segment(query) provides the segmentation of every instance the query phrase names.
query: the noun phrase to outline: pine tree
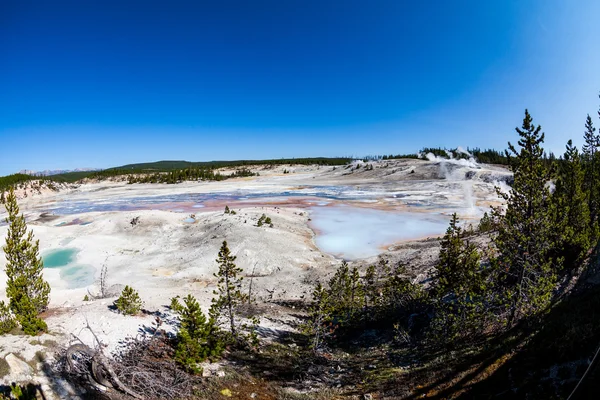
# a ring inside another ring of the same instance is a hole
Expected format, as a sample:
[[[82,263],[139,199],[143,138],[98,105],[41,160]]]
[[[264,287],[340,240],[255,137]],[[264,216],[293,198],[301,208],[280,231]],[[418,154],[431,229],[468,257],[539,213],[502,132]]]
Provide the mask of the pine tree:
[[[389,261],[382,257],[380,257],[376,265],[372,265],[368,267],[365,276],[363,277],[364,299],[365,310],[367,311],[366,317],[369,319],[376,319],[378,314],[381,310],[383,303],[383,287],[382,280],[389,277],[391,270],[389,265]]]
[[[236,256],[232,255],[225,240],[221,247],[216,261],[219,265],[219,271],[213,275],[218,279],[218,287],[213,293],[219,297],[213,299],[210,314],[217,324],[221,318],[225,318],[229,326],[229,330],[233,338],[239,339],[236,321],[236,311],[239,306],[246,301],[246,295],[242,294],[241,290],[243,277],[237,275],[244,271],[235,265]]]
[[[441,248],[438,262],[435,268],[435,277],[433,291],[436,302],[436,316],[433,323],[435,333],[445,340],[452,340],[480,330],[485,320],[485,308],[484,304],[485,284],[484,274],[480,267],[480,255],[476,246],[463,238],[464,234],[455,212],[451,219],[450,224],[441,242]]]
[[[202,311],[198,302],[193,296],[189,295],[183,299],[183,305],[174,297],[171,302],[171,308],[178,314],[180,321],[180,327],[177,333],[176,343],[175,359],[189,371],[195,373],[199,373],[202,371],[198,364],[209,358],[215,358],[221,355],[224,349],[224,341],[212,318],[208,320]]]
[[[25,333],[32,335],[47,330],[47,324],[37,316],[47,308],[49,301],[50,286],[43,278],[43,263],[39,253],[39,241],[34,241],[33,232],[26,233],[27,229],[24,216],[19,214],[19,209],[14,191],[11,187],[6,200],[5,205],[8,215],[6,221],[9,225],[8,233],[3,250],[7,259],[6,272],[8,278],[6,292],[9,302],[9,306]]]
[[[412,282],[407,275],[406,267],[402,263],[398,263],[389,274],[382,288],[382,297],[381,302],[383,306],[384,315],[389,319],[397,320],[409,311],[411,313],[418,308],[418,303],[424,300],[425,294],[420,285]]]
[[[313,351],[317,352],[323,348],[325,341],[332,338],[337,327],[334,321],[332,303],[329,297],[329,292],[318,282],[312,294],[312,303],[309,309],[309,318],[302,326],[302,332],[310,336],[311,340],[310,346]]]
[[[329,282],[328,293],[328,298],[331,303],[331,313],[335,318],[335,323],[341,326],[351,324],[354,316],[354,311],[358,309],[363,303],[362,298],[358,304],[354,304],[355,298],[357,291],[362,291],[362,285],[359,280],[358,271],[351,273],[347,262],[343,261],[341,265]]]
[[[570,139],[567,144],[563,162],[560,165],[559,175],[556,181],[556,187],[552,199],[552,216],[556,227],[553,231],[557,245],[554,259],[563,258],[563,265],[567,273],[571,273],[573,269],[581,265],[587,251],[590,247],[592,234],[590,226],[590,216],[586,194],[583,189],[584,183],[584,172],[579,152]]]
[[[114,303],[115,306],[119,312],[125,315],[134,315],[138,314],[141,310],[142,305],[142,301],[137,291],[130,286],[126,285],[122,292],[120,296]]]
[[[596,129],[593,125],[592,120],[588,113],[586,120],[584,136],[585,145],[584,143],[582,150],[583,161],[585,162],[585,171],[584,186],[587,196],[588,207],[590,214],[590,223],[591,227],[597,226],[598,220],[598,215],[600,208],[598,193],[599,189],[597,183],[599,176],[597,164],[598,152],[600,145],[600,135],[596,135]]]
[[[495,215],[500,221],[497,235],[494,240],[498,255],[494,263],[499,270],[501,302],[506,311],[507,323],[510,327],[521,317],[535,314],[548,305],[555,282],[555,268],[549,255],[553,246],[551,234],[552,228],[548,209],[549,191],[547,185],[549,175],[542,158],[544,135],[540,126],[534,126],[531,116],[526,109],[522,129],[515,128],[520,137],[518,143],[519,151],[509,142],[509,151],[505,151],[515,178],[510,193],[506,194],[498,190],[498,195],[506,201],[506,211],[503,216],[496,208]]]

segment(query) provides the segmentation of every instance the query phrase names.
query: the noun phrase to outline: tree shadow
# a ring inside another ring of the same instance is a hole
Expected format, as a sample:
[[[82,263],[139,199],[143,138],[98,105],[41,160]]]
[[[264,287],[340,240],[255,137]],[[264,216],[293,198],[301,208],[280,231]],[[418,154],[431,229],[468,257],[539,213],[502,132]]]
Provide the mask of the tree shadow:
[[[455,387],[455,391],[465,390],[460,398],[481,399],[488,398],[493,394],[495,398],[566,398],[573,390],[587,367],[599,345],[600,339],[600,285],[590,285],[588,280],[581,280],[568,297],[556,305],[543,317],[525,322],[525,329],[536,329],[528,338],[523,347],[502,365],[489,374],[468,387],[468,391],[459,386]],[[582,383],[576,394],[579,399],[595,398],[600,390],[600,368],[596,365]],[[505,354],[511,350],[506,348]]]

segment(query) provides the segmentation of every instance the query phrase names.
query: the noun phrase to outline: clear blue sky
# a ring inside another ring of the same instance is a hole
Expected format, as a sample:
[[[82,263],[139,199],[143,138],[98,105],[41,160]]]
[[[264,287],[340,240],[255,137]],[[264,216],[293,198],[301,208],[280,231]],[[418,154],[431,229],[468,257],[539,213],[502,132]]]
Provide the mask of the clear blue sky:
[[[526,106],[547,134],[546,147],[560,153],[569,137],[580,145],[586,113],[591,113],[597,126],[600,88],[600,0],[427,1],[277,0],[229,1],[82,1],[4,0],[0,2],[0,175],[18,171],[83,167],[108,167],[127,163],[167,159],[206,160],[379,154],[413,152],[424,146],[474,146],[504,149],[508,140],[516,141],[515,126],[520,124]]]

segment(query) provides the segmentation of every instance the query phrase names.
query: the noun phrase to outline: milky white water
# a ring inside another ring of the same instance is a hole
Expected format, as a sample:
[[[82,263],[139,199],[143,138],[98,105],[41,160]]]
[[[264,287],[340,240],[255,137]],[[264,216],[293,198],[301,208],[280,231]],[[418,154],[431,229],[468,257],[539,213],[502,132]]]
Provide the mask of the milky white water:
[[[311,225],[317,232],[315,242],[322,251],[350,260],[365,258],[375,256],[381,253],[383,247],[400,241],[429,236],[437,236],[443,233],[448,225],[449,217],[436,213],[423,213],[393,212],[347,206],[327,207],[313,208],[311,215],[313,219]]]

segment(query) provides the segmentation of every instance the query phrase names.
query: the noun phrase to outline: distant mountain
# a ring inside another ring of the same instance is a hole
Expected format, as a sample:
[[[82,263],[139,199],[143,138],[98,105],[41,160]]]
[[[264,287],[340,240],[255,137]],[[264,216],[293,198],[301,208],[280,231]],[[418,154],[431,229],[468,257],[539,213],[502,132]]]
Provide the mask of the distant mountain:
[[[72,170],[47,170],[41,171],[23,170],[19,171],[19,174],[24,174],[34,176],[51,176],[56,175],[73,172],[84,172],[99,171],[102,169],[94,168],[77,168]]]

